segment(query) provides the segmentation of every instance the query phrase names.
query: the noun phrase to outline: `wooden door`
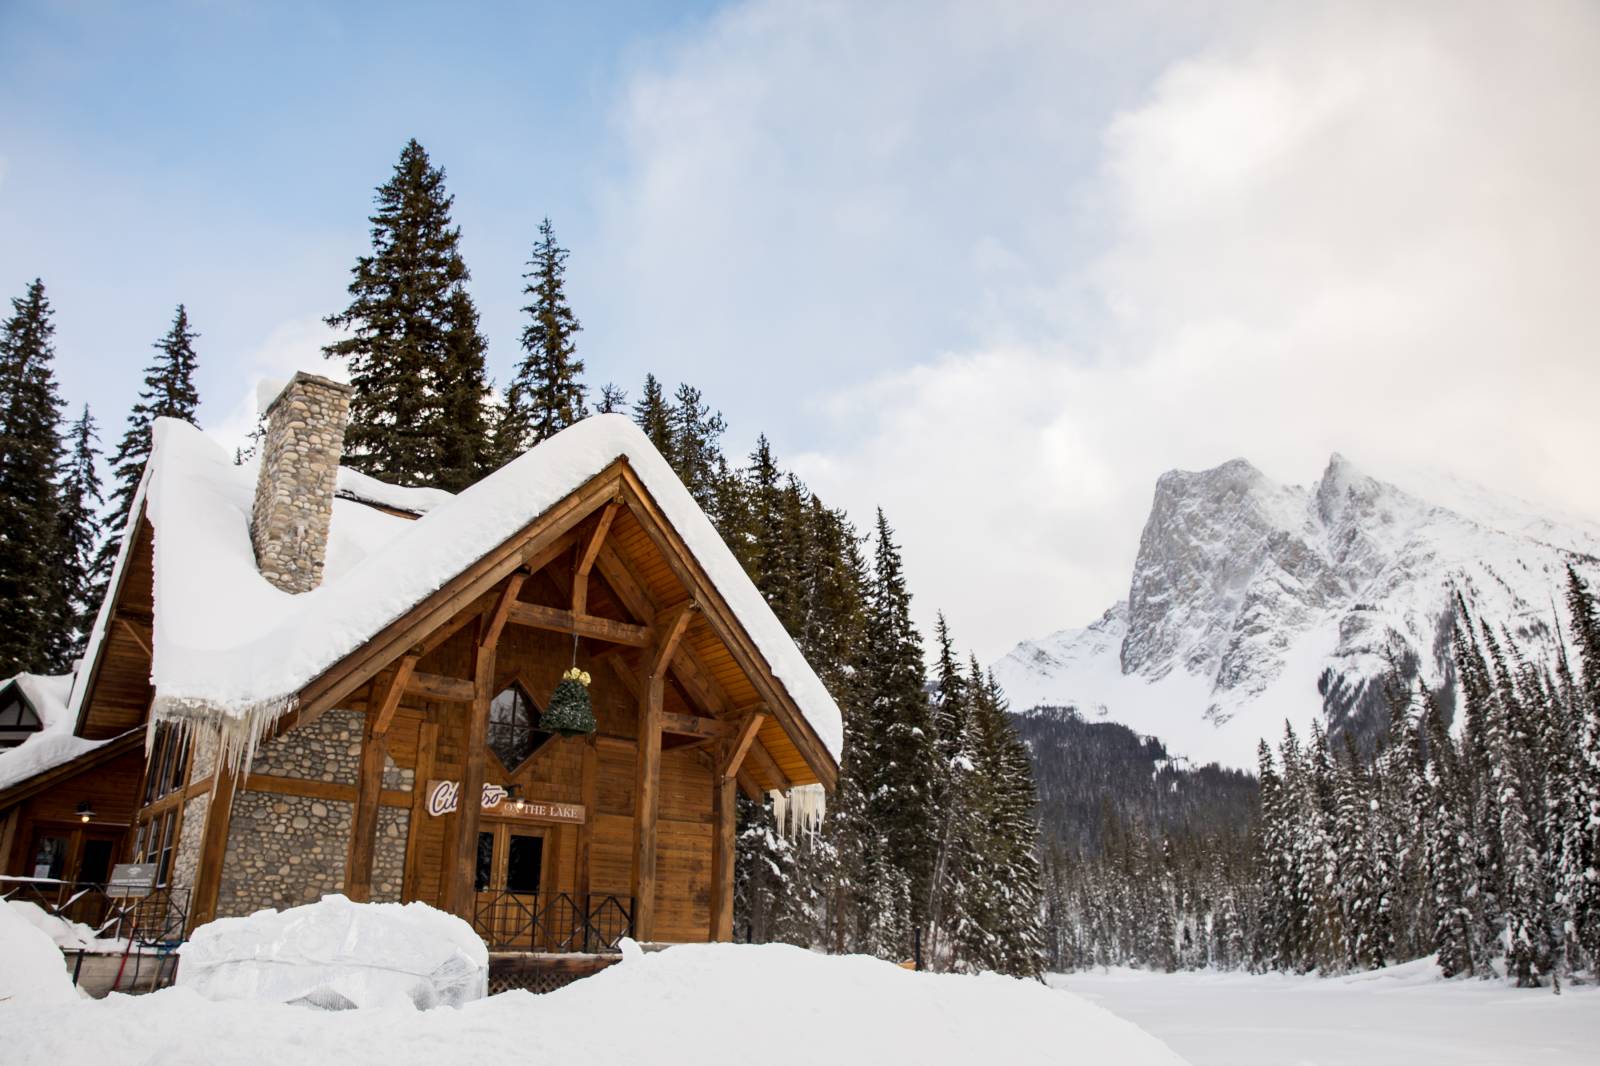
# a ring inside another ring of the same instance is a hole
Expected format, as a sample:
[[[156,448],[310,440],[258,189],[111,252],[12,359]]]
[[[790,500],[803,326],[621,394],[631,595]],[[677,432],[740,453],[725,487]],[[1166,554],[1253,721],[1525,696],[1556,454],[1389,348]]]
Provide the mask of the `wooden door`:
[[[490,944],[508,950],[547,951],[544,911],[546,902],[544,889],[546,830],[519,824],[484,820],[478,839],[475,878],[477,929]]]

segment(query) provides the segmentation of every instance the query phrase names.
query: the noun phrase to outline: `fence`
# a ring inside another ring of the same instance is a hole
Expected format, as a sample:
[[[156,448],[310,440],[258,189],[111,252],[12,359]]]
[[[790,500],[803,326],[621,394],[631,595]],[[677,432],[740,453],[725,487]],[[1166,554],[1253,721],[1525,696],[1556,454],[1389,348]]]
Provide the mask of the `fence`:
[[[554,953],[600,953],[617,951],[619,941],[632,933],[633,900],[607,895],[591,895],[519,893],[507,892],[478,892],[472,926],[491,950]]]

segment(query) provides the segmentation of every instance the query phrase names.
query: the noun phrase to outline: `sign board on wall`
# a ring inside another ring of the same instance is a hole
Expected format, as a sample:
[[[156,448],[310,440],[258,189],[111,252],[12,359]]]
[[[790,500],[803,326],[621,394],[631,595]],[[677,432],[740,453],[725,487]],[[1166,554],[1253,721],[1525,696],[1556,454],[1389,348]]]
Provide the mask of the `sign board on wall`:
[[[105,896],[116,898],[143,897],[148,896],[153,890],[157,873],[157,863],[124,863],[115,865],[105,888]]]
[[[518,799],[512,798],[503,786],[484,783],[480,807],[485,811],[500,817],[508,817],[537,822],[582,824],[587,818],[584,805],[555,801]],[[454,812],[457,808],[461,786],[459,781],[431,780],[427,784],[426,803],[428,814],[435,817]]]

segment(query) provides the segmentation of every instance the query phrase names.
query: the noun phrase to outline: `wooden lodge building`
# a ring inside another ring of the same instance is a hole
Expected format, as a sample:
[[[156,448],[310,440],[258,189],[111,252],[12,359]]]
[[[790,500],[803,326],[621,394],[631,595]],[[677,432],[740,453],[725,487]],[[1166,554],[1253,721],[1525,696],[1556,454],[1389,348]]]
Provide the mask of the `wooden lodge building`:
[[[35,875],[41,846],[65,851],[57,876],[75,879],[91,837],[122,860],[158,863],[158,883],[185,907],[187,927],[341,892],[355,900],[423,901],[466,917],[495,950],[602,951],[622,935],[669,943],[731,938],[736,795],[835,783],[842,730],[837,707],[683,486],[639,431],[622,416],[595,416],[543,443],[460,495],[390,486],[339,467],[349,388],[300,373],[271,404],[260,467],[239,466],[190,425],[162,420],[112,581],[58,731],[68,754],[9,786],[0,751],[0,874]],[[572,667],[588,674],[594,732],[563,736],[543,728],[554,689]],[[71,811],[87,801],[95,816],[75,823]]]

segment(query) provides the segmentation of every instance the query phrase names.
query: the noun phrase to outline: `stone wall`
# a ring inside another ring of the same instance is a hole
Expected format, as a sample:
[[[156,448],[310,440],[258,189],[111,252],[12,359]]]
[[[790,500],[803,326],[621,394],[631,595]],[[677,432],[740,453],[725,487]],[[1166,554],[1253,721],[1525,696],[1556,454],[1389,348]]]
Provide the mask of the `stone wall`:
[[[315,901],[325,893],[343,892],[354,803],[241,790],[235,795],[218,901],[217,915],[244,915],[263,908],[281,909]]]
[[[209,812],[210,792],[203,792],[188,800],[183,807],[177,844],[174,850],[172,870],[169,883],[175,889],[191,891],[194,886],[206,820]]]
[[[379,807],[372,871],[371,900],[375,902],[399,902],[402,894],[407,840],[409,827],[410,809],[397,807]]]
[[[251,772],[278,776],[353,785],[358,783],[364,720],[363,714],[347,710],[330,710],[308,725],[299,726],[280,736],[264,740],[258,745]]]
[[[279,588],[295,594],[317,588],[322,579],[337,476],[352,390],[348,385],[298,372],[266,411],[266,429],[250,525],[251,540],[261,575]]]
[[[216,766],[218,752],[220,745],[220,731],[215,727],[203,724],[196,724],[191,734],[192,754],[189,782],[193,783],[210,777]]]

